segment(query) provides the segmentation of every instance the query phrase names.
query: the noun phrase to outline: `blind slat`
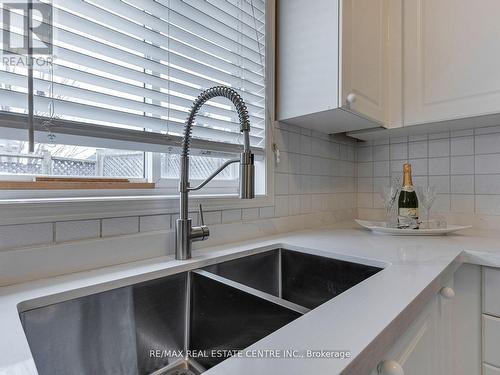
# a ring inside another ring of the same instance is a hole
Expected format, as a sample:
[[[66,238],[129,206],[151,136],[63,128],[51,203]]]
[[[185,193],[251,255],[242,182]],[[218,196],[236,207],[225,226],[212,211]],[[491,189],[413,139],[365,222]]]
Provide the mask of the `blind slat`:
[[[161,51],[158,47],[151,46],[145,51],[146,44],[141,40],[123,33],[134,34],[141,33],[141,37],[154,45],[167,48],[173,52],[218,68],[237,76],[241,74],[246,78],[255,82],[262,82],[263,78],[262,72],[257,72],[245,68],[243,63],[238,65],[217,56],[224,51],[221,47],[212,50],[218,55],[208,53],[201,49],[192,47],[189,40],[180,41],[165,34],[169,31],[169,26],[164,24],[164,28],[158,31],[149,30],[141,26],[112,14],[101,14],[95,10],[100,9],[90,5],[86,5],[77,10],[84,12],[81,17],[73,14],[61,9],[55,9],[55,17],[62,25],[94,36],[99,38],[119,45],[123,45],[140,53],[149,52],[151,58],[164,59],[165,55],[165,51]],[[106,22],[106,26],[100,25],[88,19],[82,17],[87,16],[101,22]],[[257,70],[262,68],[260,65],[254,64],[258,67]],[[121,30],[116,31],[112,29]]]
[[[154,1],[146,0],[134,0],[134,6],[128,5],[118,0],[93,0],[93,3],[103,8],[121,15],[133,14],[134,20],[139,20],[145,24],[150,24],[152,29],[163,30],[165,22],[169,25],[171,34],[179,29],[186,30],[194,37],[208,41],[220,46],[234,53],[238,56],[251,60],[260,65],[260,52],[255,42],[250,43],[250,47],[239,41],[236,33],[219,32],[199,23],[182,12],[178,12],[173,9],[169,10],[166,6]],[[138,8],[144,9],[147,13],[139,11]],[[157,17],[151,17],[152,14],[157,15]],[[178,39],[184,40],[182,37]]]
[[[54,37],[53,50],[55,61],[53,70],[35,69],[34,82],[35,95],[34,99],[35,113],[42,117],[53,116],[60,121],[71,123],[82,123],[115,129],[131,129],[172,134],[179,137],[184,131],[184,123],[194,99],[203,90],[216,85],[225,85],[235,88],[247,103],[251,125],[251,145],[257,148],[263,147],[265,132],[265,14],[262,7],[262,0],[209,0],[205,1],[185,0],[135,0],[129,3],[119,0],[54,0]],[[206,104],[197,115],[193,133],[194,139],[231,144],[239,147],[242,142],[238,118],[231,102],[223,98],[216,98]],[[1,109],[14,112],[27,111],[27,69],[4,69],[0,71],[0,87]],[[19,15],[9,27],[12,36],[23,31],[23,17]]]
[[[195,97],[199,94],[200,90],[175,82],[170,82],[168,86],[170,93],[161,92],[157,90],[120,81],[101,76],[62,65],[57,65],[55,69],[55,75],[59,77],[73,77],[76,81],[105,88],[132,95],[141,96],[146,99],[171,103],[172,104],[186,107],[190,107]],[[221,98],[219,99],[210,101],[205,104],[209,109],[208,112],[219,115],[237,118],[237,114],[232,110],[218,107],[214,105],[215,103],[225,105],[229,104],[227,99]],[[264,119],[264,113],[263,109],[249,105],[249,114],[253,117],[259,119]],[[163,79],[155,76],[149,76],[149,78],[157,80],[149,83],[151,86],[163,84]],[[180,94],[190,96],[188,100]]]
[[[100,86],[104,89],[114,91],[116,97],[119,93],[144,98],[154,102],[168,103],[174,105],[186,108],[190,108],[194,98],[188,99],[178,96],[173,93],[166,93],[155,90],[128,84],[74,69],[62,66],[58,66],[55,72],[55,76],[70,76],[77,81],[75,85],[81,82],[89,85]],[[202,112],[222,116],[229,118],[231,122],[237,123],[238,119],[237,113],[232,109],[228,109],[217,107],[209,102],[205,104]],[[258,122],[264,119],[262,111],[256,113],[249,111],[252,126],[257,126]],[[40,80],[37,90],[41,92],[47,92],[50,82],[46,80]],[[130,97],[118,106],[126,108],[130,106]],[[169,108],[163,108],[162,113],[163,115]],[[175,90],[175,85],[171,85],[170,89]],[[226,103],[220,103],[228,105],[230,103],[226,98]],[[62,94],[57,88],[55,92]],[[139,104],[144,105],[144,101],[140,101]],[[186,87],[181,85],[180,90]],[[108,93],[108,97],[114,95]],[[103,102],[107,102],[104,97]]]

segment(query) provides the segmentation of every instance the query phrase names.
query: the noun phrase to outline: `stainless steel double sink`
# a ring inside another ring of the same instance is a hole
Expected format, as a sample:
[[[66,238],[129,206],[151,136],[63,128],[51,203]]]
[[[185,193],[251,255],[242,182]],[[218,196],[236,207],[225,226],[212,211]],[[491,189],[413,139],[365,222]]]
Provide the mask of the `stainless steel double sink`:
[[[380,271],[382,268],[297,251],[275,249],[198,269],[58,303],[20,312],[21,319],[38,371],[40,375],[76,375],[199,374],[221,362],[236,350],[242,350],[313,309]]]

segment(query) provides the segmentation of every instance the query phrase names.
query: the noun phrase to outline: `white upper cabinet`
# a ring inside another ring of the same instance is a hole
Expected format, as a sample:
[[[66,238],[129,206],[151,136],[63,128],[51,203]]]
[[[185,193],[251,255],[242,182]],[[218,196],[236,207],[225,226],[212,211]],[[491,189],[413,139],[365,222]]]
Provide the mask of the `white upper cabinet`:
[[[342,104],[354,111],[381,123],[385,121],[386,100],[385,95],[385,85],[387,72],[386,65],[386,16],[385,1],[361,0],[349,0],[343,2],[342,13],[342,94]]]
[[[500,8],[500,0],[482,0],[478,2],[467,0],[412,0],[404,2],[403,10],[404,16],[404,124],[411,125],[500,113],[500,24],[499,20]]]
[[[387,110],[389,61],[391,57],[388,51],[388,19],[387,4],[392,0],[280,0],[278,6],[278,24],[277,107],[278,119],[287,123],[296,124],[329,133],[376,127],[385,122],[388,117]]]

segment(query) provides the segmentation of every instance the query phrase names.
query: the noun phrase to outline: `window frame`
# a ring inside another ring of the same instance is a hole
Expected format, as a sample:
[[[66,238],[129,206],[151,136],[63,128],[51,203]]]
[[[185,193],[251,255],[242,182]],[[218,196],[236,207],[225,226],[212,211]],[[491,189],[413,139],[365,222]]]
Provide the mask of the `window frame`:
[[[136,216],[162,214],[176,214],[179,210],[176,180],[158,179],[159,165],[157,161],[154,170],[150,174],[152,182],[159,181],[159,187],[151,190],[89,190],[17,191],[0,191],[0,225],[45,222],[128,216]],[[274,179],[275,161],[273,149],[275,114],[275,55],[276,37],[275,33],[276,17],[276,0],[266,0],[266,51],[265,55],[266,105],[264,163],[265,167],[265,192],[251,200],[240,200],[235,193],[215,193],[212,189],[232,187],[237,181],[214,181],[211,187],[206,187],[197,194],[191,194],[189,212],[196,212],[198,205],[202,203],[206,211],[227,209],[265,207],[274,206]],[[26,130],[14,127],[8,130],[26,137]],[[120,140],[114,148],[125,148],[126,141]],[[161,143],[153,145],[155,151],[162,152]],[[86,137],[67,135],[66,137],[74,140],[80,137],[84,142]],[[145,173],[147,168],[152,168],[146,156]],[[192,184],[199,182],[195,180]]]

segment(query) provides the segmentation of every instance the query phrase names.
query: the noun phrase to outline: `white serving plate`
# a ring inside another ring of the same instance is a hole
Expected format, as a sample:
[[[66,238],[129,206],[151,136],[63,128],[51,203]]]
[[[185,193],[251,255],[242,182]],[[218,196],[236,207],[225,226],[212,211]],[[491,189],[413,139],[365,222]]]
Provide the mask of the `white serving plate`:
[[[405,236],[434,236],[443,235],[465,229],[471,228],[471,226],[462,226],[452,225],[448,224],[446,228],[424,229],[403,229],[387,227],[385,222],[375,221],[369,221],[365,220],[355,219],[358,224],[370,230],[375,233],[392,235]]]

